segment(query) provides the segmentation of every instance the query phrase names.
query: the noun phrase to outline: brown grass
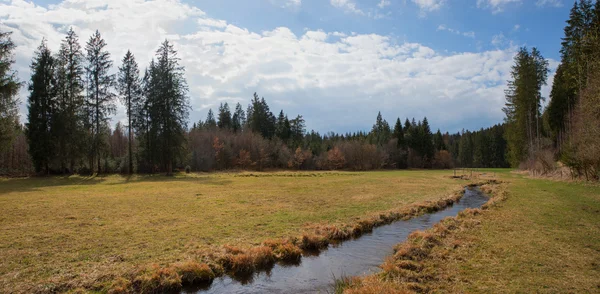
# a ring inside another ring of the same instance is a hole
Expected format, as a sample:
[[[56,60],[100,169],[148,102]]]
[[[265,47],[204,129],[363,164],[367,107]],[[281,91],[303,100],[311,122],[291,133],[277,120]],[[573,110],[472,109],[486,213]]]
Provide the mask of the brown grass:
[[[447,237],[454,231],[472,227],[479,223],[474,217],[484,212],[480,209],[466,209],[456,217],[450,217],[443,220],[430,229],[423,231],[415,231],[408,236],[406,241],[398,244],[394,248],[394,254],[386,259],[380,267],[382,271],[378,274],[363,278],[361,282],[355,281],[354,285],[347,288],[343,293],[380,293],[372,291],[390,291],[398,289],[409,293],[418,292],[427,292],[431,291],[430,282],[440,278],[435,272],[436,263],[442,262],[450,252],[446,250],[436,250],[441,247],[448,247],[453,250],[462,244],[455,241],[448,242]],[[440,209],[451,202],[439,201],[430,206],[420,204],[413,207],[410,211],[429,211],[433,209]],[[497,182],[483,183],[487,192],[496,192]],[[505,195],[499,192],[492,195]],[[446,246],[447,241],[450,245]]]
[[[0,252],[0,292],[9,289],[19,292],[59,292],[77,289],[121,292],[131,289],[142,292],[154,288],[158,291],[177,289],[183,284],[203,282],[226,272],[251,272],[278,261],[299,262],[303,250],[324,249],[331,242],[357,237],[377,226],[401,219],[405,219],[449,205],[460,198],[460,185],[445,176],[446,172],[425,171],[352,173],[262,173],[249,176],[245,174],[180,175],[174,178],[146,177],[141,176],[128,179],[113,176],[101,178],[0,179],[0,223],[5,229],[0,236],[0,248],[11,248]],[[257,248],[247,247],[268,238],[277,238]],[[449,194],[441,201],[437,200],[443,194]],[[366,196],[356,198],[347,195]],[[161,264],[148,267],[152,263]]]

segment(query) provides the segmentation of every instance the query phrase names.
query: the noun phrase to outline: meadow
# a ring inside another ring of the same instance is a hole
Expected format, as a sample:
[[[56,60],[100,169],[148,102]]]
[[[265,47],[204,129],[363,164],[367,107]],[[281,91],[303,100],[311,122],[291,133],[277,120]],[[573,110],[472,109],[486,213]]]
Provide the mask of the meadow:
[[[484,208],[466,211],[455,218],[446,219],[429,230],[414,232],[406,241],[396,246],[394,255],[389,257],[381,266],[383,272],[364,278],[346,278],[338,281],[337,293],[403,293],[417,291],[422,292],[447,293],[592,293],[600,291],[600,188],[597,184],[581,182],[568,182],[531,178],[523,173],[495,170],[502,184],[481,187],[493,197]]]
[[[339,172],[299,172],[180,174],[174,177],[154,176],[55,177],[0,180],[0,292],[62,291],[61,285],[68,283],[68,288],[103,289],[116,278],[151,264],[165,265],[197,258],[200,253],[218,249],[225,245],[244,247],[255,246],[266,240],[296,236],[308,228],[317,224],[341,224],[353,222],[365,216],[430,200],[437,200],[460,189],[466,183],[450,178],[452,171],[383,171],[361,173]]]

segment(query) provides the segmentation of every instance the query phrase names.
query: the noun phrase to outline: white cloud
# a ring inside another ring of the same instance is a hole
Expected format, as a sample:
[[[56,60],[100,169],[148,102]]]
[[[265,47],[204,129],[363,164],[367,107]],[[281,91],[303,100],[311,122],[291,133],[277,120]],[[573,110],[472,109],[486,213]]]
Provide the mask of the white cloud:
[[[330,0],[330,4],[335,7],[344,10],[345,12],[352,13],[360,15],[365,15],[365,12],[358,8],[357,8],[355,3],[351,0]]]
[[[522,3],[522,0],[477,0],[477,7],[482,8],[491,9],[494,14],[499,13],[504,11],[505,7],[511,4],[515,4],[517,5]]]
[[[454,34],[460,35],[471,38],[475,38],[475,34],[473,31],[463,32],[460,31],[455,29],[449,28],[444,25],[439,25],[437,29],[439,31],[447,31]]]
[[[265,97],[275,113],[282,108],[291,115],[303,114],[309,127],[321,131],[347,131],[368,128],[379,109],[389,121],[398,117],[428,117],[433,127],[454,132],[462,128],[477,128],[501,121],[503,116],[504,90],[515,49],[511,47],[476,53],[462,53],[444,54],[418,43],[400,43],[390,36],[309,30],[298,36],[285,26],[262,32],[254,32],[221,20],[210,18],[201,10],[174,0],[132,1],[112,0],[68,0],[47,9],[22,0],[0,3],[0,30],[11,30],[16,44],[17,69],[23,82],[29,79],[29,64],[33,53],[43,37],[47,37],[49,46],[56,51],[69,26],[73,26],[83,44],[95,29],[99,29],[108,44],[116,69],[126,51],[131,48],[142,68],[146,66],[160,43],[166,38],[172,40],[186,70],[192,106],[190,121],[204,119],[209,107],[215,110],[220,102],[247,104],[254,92]],[[124,112],[121,107],[116,119],[124,120]],[[187,34],[176,30],[185,26]],[[26,100],[26,92],[22,92],[22,101]],[[21,114],[26,112],[23,104]]]
[[[201,18],[196,22],[201,26],[210,27],[223,28],[227,26],[227,22],[223,20],[219,20],[207,18]]]
[[[536,5],[536,6],[541,7],[547,7],[545,6],[554,7],[562,7],[563,5],[562,1],[560,0],[537,0]]]
[[[269,0],[272,4],[278,6],[282,8],[297,9],[302,5],[302,0]]]
[[[515,24],[513,28],[513,32],[514,31],[516,32],[520,30],[520,25],[519,24]]]
[[[381,0],[377,6],[381,9],[385,8],[387,6],[391,5],[391,4],[390,0]]]
[[[446,0],[412,0],[412,2],[418,6],[420,8],[421,12],[428,12],[437,10],[443,6]]]

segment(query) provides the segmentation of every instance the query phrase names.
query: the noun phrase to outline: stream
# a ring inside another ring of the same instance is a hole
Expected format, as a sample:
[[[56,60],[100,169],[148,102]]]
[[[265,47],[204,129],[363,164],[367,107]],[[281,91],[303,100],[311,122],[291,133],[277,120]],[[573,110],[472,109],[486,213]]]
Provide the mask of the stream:
[[[346,241],[336,245],[329,245],[329,248],[319,253],[303,255],[300,264],[294,265],[275,264],[271,270],[254,273],[251,277],[235,278],[224,276],[217,278],[209,285],[198,288],[186,289],[183,293],[316,293],[325,293],[332,292],[332,286],[334,279],[344,276],[357,276],[371,274],[379,271],[378,266],[383,263],[385,258],[393,253],[393,247],[397,244],[405,241],[408,235],[414,231],[428,229],[444,218],[451,216],[455,216],[461,211],[467,208],[479,208],[490,199],[477,188],[466,188],[465,194],[460,201],[452,206],[438,212],[427,214],[405,221],[399,221],[376,228],[370,233],[363,235],[359,238]]]

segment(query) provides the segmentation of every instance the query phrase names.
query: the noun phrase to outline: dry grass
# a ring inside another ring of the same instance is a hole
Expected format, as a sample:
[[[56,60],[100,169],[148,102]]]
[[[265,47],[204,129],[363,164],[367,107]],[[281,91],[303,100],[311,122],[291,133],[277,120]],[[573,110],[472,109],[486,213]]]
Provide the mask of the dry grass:
[[[597,225],[600,221],[600,186],[526,179],[521,175],[507,172],[501,176],[511,184],[485,184],[481,189],[492,195],[492,199],[480,209],[467,209],[454,218],[447,218],[427,231],[411,233],[407,241],[398,245],[395,253],[382,264],[382,273],[361,279],[346,287],[345,293],[374,293],[378,288],[394,286],[410,292],[457,293],[586,293],[597,292],[600,287],[600,229]]]
[[[62,291],[66,289],[118,289],[176,288],[190,279],[195,280],[194,269],[185,272],[174,265],[184,259],[206,265],[216,275],[221,274],[230,257],[241,255],[232,263],[240,272],[270,260],[266,248],[254,253],[247,250],[267,239],[285,239],[306,231],[308,244],[322,244],[323,240],[341,240],[397,218],[422,213],[422,208],[410,204],[426,201],[431,204],[462,185],[448,177],[448,172],[414,171],[346,173],[303,173],[201,174],[181,175],[171,178],[159,176],[136,176],[128,179],[118,176],[89,178],[77,177],[60,178],[0,179],[0,292]],[[298,260],[300,240],[291,239],[269,247],[275,260]],[[307,229],[313,224],[339,224],[333,229],[316,232]],[[225,243],[241,247],[239,254],[219,252]],[[404,214],[397,213],[407,206],[412,207]],[[153,269],[147,270],[148,264],[159,264]]]

